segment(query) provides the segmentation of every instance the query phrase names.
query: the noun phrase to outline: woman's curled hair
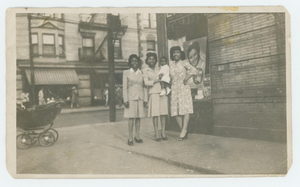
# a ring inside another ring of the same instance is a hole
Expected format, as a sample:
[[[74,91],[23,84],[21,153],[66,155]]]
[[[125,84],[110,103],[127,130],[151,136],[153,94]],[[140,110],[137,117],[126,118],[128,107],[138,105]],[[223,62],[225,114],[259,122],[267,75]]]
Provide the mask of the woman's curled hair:
[[[157,62],[157,54],[152,52],[148,52],[146,55],[146,59],[145,62],[148,66],[148,58],[152,57],[150,56],[154,57],[156,62]]]
[[[138,60],[138,68],[141,69],[142,63],[139,57],[135,54],[131,54],[129,57],[128,62],[129,67],[131,68],[132,66],[131,61],[134,57],[135,58]]]

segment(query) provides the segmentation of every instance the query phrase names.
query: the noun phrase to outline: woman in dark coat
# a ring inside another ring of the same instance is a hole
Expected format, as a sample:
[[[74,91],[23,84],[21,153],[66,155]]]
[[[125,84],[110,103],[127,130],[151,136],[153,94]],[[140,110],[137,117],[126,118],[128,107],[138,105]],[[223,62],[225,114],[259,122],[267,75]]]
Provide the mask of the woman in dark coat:
[[[78,101],[78,98],[79,94],[77,89],[74,87],[73,86],[72,91],[71,106],[72,109],[73,107],[73,105],[76,104],[79,109]]]

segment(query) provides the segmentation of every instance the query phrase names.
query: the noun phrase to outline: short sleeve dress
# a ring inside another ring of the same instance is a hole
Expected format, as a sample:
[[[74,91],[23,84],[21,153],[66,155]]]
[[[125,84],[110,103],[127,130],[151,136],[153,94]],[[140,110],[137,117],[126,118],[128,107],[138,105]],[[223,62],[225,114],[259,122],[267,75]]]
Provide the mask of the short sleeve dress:
[[[184,84],[184,80],[187,74],[195,75],[197,74],[197,70],[185,60],[183,61],[181,60],[177,63],[173,61],[170,63],[170,67],[171,85],[172,90],[171,95],[171,116],[175,116],[189,114],[193,113],[193,105],[191,93],[190,86]]]

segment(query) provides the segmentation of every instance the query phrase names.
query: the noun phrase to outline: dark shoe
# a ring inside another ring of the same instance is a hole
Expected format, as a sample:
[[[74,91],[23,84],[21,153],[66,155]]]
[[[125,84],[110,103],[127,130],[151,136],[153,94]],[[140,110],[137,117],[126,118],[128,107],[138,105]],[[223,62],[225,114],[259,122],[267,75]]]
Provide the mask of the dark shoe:
[[[167,137],[163,137],[163,135],[161,133],[162,140],[168,140],[168,138]]]
[[[136,143],[143,143],[143,140],[142,139],[138,139],[135,137],[134,139]]]
[[[160,138],[156,138],[156,134],[154,134],[155,141],[159,141],[158,142],[162,139],[159,137]]]
[[[178,136],[177,141],[183,141],[183,140],[188,138],[188,133],[187,131],[184,137],[179,137]]]
[[[133,141],[129,141],[128,139],[128,144],[129,146],[133,146]]]

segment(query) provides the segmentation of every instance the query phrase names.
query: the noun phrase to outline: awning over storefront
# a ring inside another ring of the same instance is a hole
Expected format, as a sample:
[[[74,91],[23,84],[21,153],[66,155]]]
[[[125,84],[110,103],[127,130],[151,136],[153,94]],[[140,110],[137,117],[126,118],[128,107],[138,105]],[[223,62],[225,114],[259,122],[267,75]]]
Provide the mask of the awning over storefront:
[[[73,69],[35,69],[34,71],[35,81],[35,85],[72,85],[79,84],[79,80],[77,76],[76,71]],[[30,69],[25,69],[26,74],[29,84],[31,84],[31,82]]]

